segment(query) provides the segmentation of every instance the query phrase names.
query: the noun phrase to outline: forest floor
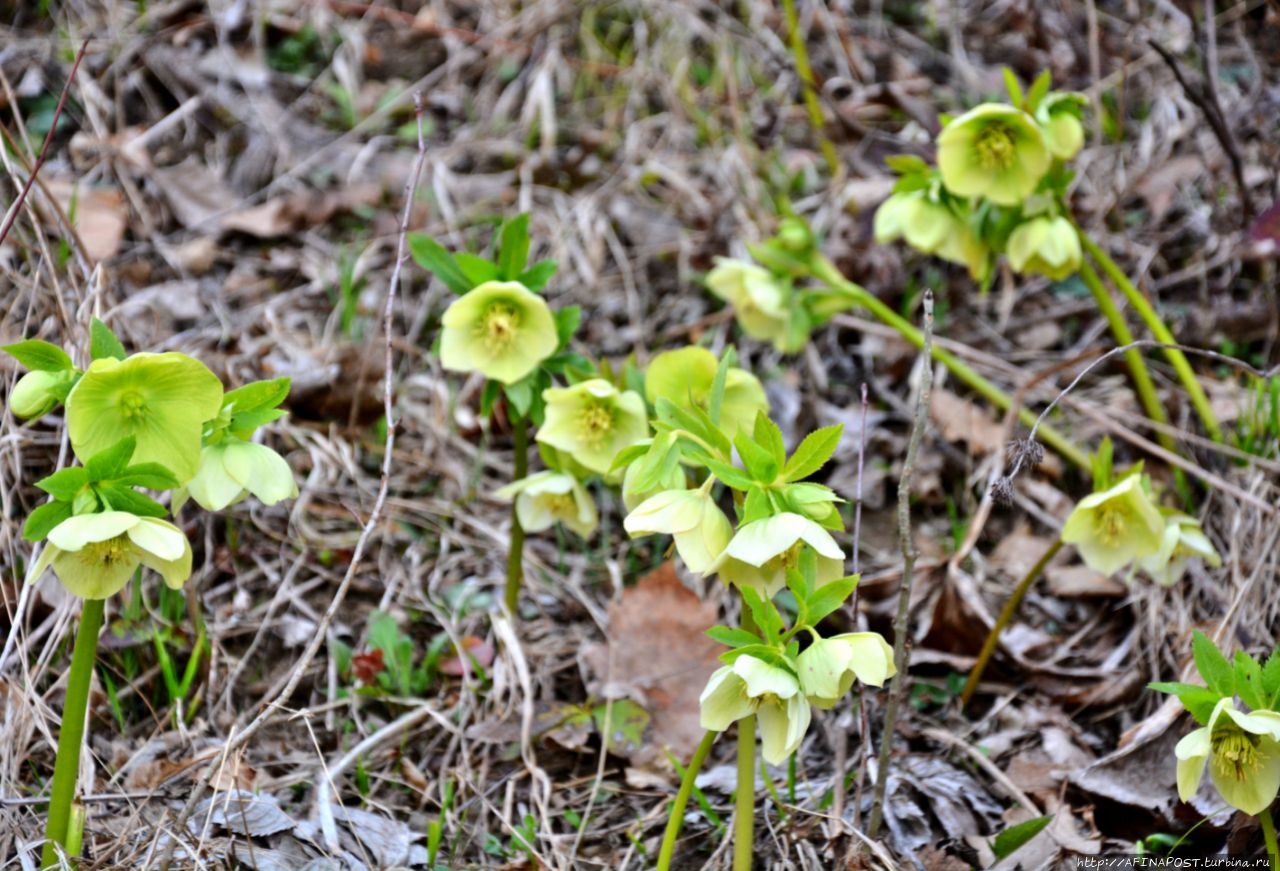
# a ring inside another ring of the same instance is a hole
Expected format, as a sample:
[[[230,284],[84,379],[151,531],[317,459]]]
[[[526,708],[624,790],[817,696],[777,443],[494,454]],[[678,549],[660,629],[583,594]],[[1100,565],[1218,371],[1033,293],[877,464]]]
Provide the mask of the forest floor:
[[[587,543],[563,531],[531,535],[519,616],[501,609],[510,509],[492,493],[512,478],[510,429],[479,414],[481,380],[444,372],[432,348],[450,293],[411,260],[403,266],[387,336],[383,319],[407,188],[415,191],[408,225],[456,250],[484,251],[501,219],[528,211],[535,254],[560,263],[547,298],[584,309],[576,349],[617,364],[690,343],[736,348],[744,366],[761,377],[790,447],[815,427],[844,423],[844,440],[820,479],[850,501],[861,486],[860,568],[858,606],[836,622],[890,636],[904,564],[895,509],[919,371],[917,351],[863,310],[841,313],[794,356],[748,338],[700,281],[717,256],[737,256],[774,232],[786,207],[807,220],[845,275],[915,322],[925,287],[937,295],[936,335],[984,375],[1039,410],[1112,340],[1083,284],[1000,274],[984,296],[963,270],[872,239],[872,213],[894,184],[885,156],[929,153],[939,116],[1002,94],[1001,66],[1089,96],[1088,136],[1070,198],[1077,217],[1155,304],[1179,341],[1267,367],[1280,360],[1274,243],[1280,236],[1280,7],[1274,2],[798,1],[825,126],[811,126],[779,2],[695,0],[408,2],[49,2],[0,4],[0,101],[6,210],[16,199],[67,92],[41,171],[0,250],[0,343],[31,337],[86,348],[90,316],[102,317],[130,350],[181,350],[199,357],[229,384],[291,375],[290,415],[267,431],[300,482],[297,500],[187,518],[197,564],[183,599],[144,585],[145,620],[126,620],[123,598],[109,606],[90,714],[84,868],[319,868],[428,867],[429,832],[440,833],[436,868],[650,869],[683,765],[700,737],[697,698],[720,649],[703,635],[730,598],[668,560],[663,539],[628,539],[618,498],[599,487],[602,527]],[[1194,367],[1228,433],[1225,447],[1204,439],[1174,375],[1155,352],[1147,355],[1190,468],[1195,512],[1223,558],[1169,588],[1097,575],[1067,547],[1026,597],[973,704],[961,711],[957,692],[1008,592],[1051,544],[1088,481],[1055,456],[1019,480],[1014,506],[994,508],[986,492],[1014,426],[939,368],[912,488],[912,538],[918,551],[906,706],[893,735],[882,735],[883,690],[819,713],[794,762],[758,784],[757,868],[954,868],[990,865],[988,839],[1022,819],[1052,814],[1052,825],[1013,857],[1027,869],[1184,838],[1181,855],[1254,854],[1262,842],[1256,822],[1204,794],[1179,802],[1173,748],[1192,721],[1147,682],[1186,679],[1193,628],[1230,649],[1269,654],[1280,629],[1280,398],[1237,370],[1198,358]],[[0,430],[0,627],[0,867],[32,866],[78,606],[51,577],[30,588],[22,520],[45,496],[31,485],[69,458],[56,416],[27,426],[6,412]],[[1087,375],[1053,418],[1086,451],[1110,434],[1120,464],[1139,462],[1162,483],[1175,476],[1118,363]],[[714,746],[678,845],[676,868],[728,869],[733,743]],[[864,835],[880,741],[894,742],[884,827],[874,840]],[[600,738],[624,700],[648,712],[648,729]],[[383,470],[387,374],[396,421],[389,476]],[[424,168],[419,178],[414,96],[423,102]],[[1222,113],[1227,138],[1206,121],[1206,107]]]

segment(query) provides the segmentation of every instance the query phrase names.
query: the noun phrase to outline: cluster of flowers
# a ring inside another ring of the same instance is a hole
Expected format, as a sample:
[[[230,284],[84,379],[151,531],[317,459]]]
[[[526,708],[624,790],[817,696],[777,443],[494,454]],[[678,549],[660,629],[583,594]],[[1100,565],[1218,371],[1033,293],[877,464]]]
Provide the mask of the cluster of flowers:
[[[571,383],[541,388],[542,420],[535,437],[547,468],[502,487],[497,495],[514,500],[517,517],[525,530],[540,531],[558,522],[582,536],[591,535],[598,523],[597,508],[583,482],[592,477],[619,487],[628,512],[623,526],[631,536],[672,535],[675,550],[691,572],[717,575],[739,589],[755,618],[756,632],[718,627],[715,636],[732,648],[702,694],[702,723],[707,729],[722,730],[747,715],[759,715],[764,757],[775,764],[796,750],[808,727],[811,706],[829,707],[848,691],[855,678],[878,687],[894,672],[891,649],[878,634],[862,632],[822,638],[815,625],[850,596],[858,578],[844,576],[845,554],[830,533],[843,528],[834,492],[822,485],[804,481],[828,460],[840,438],[838,426],[813,432],[788,459],[779,428],[769,419],[766,395],[757,377],[699,346],[657,354],[645,371],[611,379],[607,370],[554,366]],[[487,281],[463,292],[444,312],[440,349],[442,365],[452,371],[480,373],[506,390],[529,381],[564,349],[565,338],[544,298],[517,281]],[[794,593],[800,609],[792,625],[786,627],[771,598],[786,586]],[[719,483],[730,491],[737,515],[736,525],[720,506],[714,490]],[[803,632],[813,640],[802,652],[797,637]]]
[[[899,156],[887,161],[900,176],[893,193],[877,210],[874,221],[875,240],[882,244],[902,239],[919,251],[965,267],[984,288],[990,285],[997,256],[1003,252],[1016,273],[1040,274],[1058,282],[1078,271],[1083,260],[1079,234],[1062,204],[1070,175],[1063,166],[1081,150],[1084,138],[1081,114],[1087,98],[1073,92],[1050,92],[1048,73],[1036,80],[1025,97],[1013,77],[1005,71],[1012,104],[984,103],[953,119],[946,119],[936,141],[936,168],[917,157]]]
[[[1280,651],[1274,652],[1263,664],[1241,650],[1229,661],[1208,637],[1196,630],[1192,645],[1195,664],[1206,686],[1183,683],[1153,683],[1150,688],[1175,695],[1201,727],[1184,736],[1175,747],[1178,792],[1182,800],[1189,802],[1198,790],[1207,766],[1214,786],[1229,805],[1252,815],[1266,813],[1280,791]],[[1236,701],[1237,697],[1251,710],[1241,711]]]
[[[9,394],[9,407],[16,417],[35,420],[65,405],[65,420],[73,452],[82,465],[64,469],[36,483],[52,499],[32,512],[24,528],[25,539],[48,542],[28,575],[33,582],[49,567],[69,591],[84,598],[105,599],[122,589],[139,566],[151,567],[172,588],[180,588],[192,572],[192,552],[185,534],[165,518],[190,498],[208,510],[221,510],[251,494],[269,506],[298,494],[293,474],[285,460],[266,446],[251,441],[257,428],[284,415],[278,407],[288,394],[289,378],[255,382],[224,394],[222,382],[202,363],[182,353],[140,353],[129,356],[103,323],[93,321],[91,364],[82,372],[62,349],[37,339],[2,348],[29,370]],[[169,508],[140,491],[171,492]]]
[[[1160,585],[1171,586],[1182,578],[1192,560],[1199,559],[1214,567],[1221,565],[1221,558],[1195,518],[1175,510],[1159,507],[1152,495],[1151,481],[1138,468],[1131,470],[1115,483],[1110,482],[1110,441],[1104,441],[1095,469],[1095,480],[1098,490],[1082,499],[1069,515],[1060,535],[1064,542],[1075,545],[1085,564],[1109,576],[1128,567],[1130,577],[1140,570]]]

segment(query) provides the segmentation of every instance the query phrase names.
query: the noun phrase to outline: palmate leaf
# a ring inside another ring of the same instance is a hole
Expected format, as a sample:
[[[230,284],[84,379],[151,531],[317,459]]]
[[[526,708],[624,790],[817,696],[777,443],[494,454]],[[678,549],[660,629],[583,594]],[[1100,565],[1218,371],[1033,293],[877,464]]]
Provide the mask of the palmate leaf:
[[[89,475],[83,467],[70,467],[61,470],[37,482],[36,486],[56,499],[67,502],[72,501],[89,482]]]
[[[46,503],[34,509],[28,516],[23,529],[23,538],[28,541],[35,542],[45,539],[50,531],[72,515],[72,505],[66,501],[54,500]]]
[[[1263,687],[1262,670],[1259,664],[1254,658],[1243,651],[1237,651],[1234,658],[1235,691],[1246,705],[1255,710],[1267,707],[1268,700]]]
[[[749,645],[762,643],[762,639],[756,635],[740,628],[718,625],[706,630],[705,634],[717,642],[732,648],[737,648]]]
[[[1198,671],[1208,686],[1221,697],[1229,697],[1235,695],[1235,670],[1212,640],[1199,630],[1193,630],[1193,657]]]
[[[808,598],[806,604],[809,624],[815,624],[841,607],[853,592],[859,581],[861,575],[851,575],[835,581],[830,582],[815,590]]]
[[[554,260],[544,259],[533,264],[515,279],[533,292],[540,292],[555,274],[558,269],[558,262]]]
[[[818,429],[806,436],[783,468],[783,477],[786,482],[791,483],[803,480],[816,472],[829,461],[839,444],[844,425],[835,425]]]
[[[269,409],[275,409],[287,398],[292,380],[288,377],[251,382],[226,393],[223,398],[222,407],[230,410],[233,415],[237,416]]]
[[[780,428],[762,411],[758,411],[753,429],[753,439],[771,455],[775,465],[779,468],[783,466],[786,460],[786,455],[783,437]]]
[[[749,437],[743,432],[738,432],[734,439],[734,443],[747,471],[755,481],[765,485],[772,484],[776,479],[780,465],[772,452]]]
[[[474,286],[469,281],[452,254],[437,241],[423,234],[411,233],[408,237],[408,246],[412,257],[419,265],[433,274],[453,292],[459,295],[464,294]]]
[[[1199,724],[1206,725],[1213,709],[1222,697],[1207,687],[1177,682],[1155,682],[1147,685],[1152,690],[1176,695],[1185,708]]]
[[[480,256],[467,252],[457,252],[452,255],[459,268],[473,287],[477,286],[491,280],[497,280],[499,276],[498,268],[494,263]]]
[[[125,473],[136,447],[136,439],[132,436],[128,436],[90,457],[84,465],[89,482],[97,482],[111,480]]]

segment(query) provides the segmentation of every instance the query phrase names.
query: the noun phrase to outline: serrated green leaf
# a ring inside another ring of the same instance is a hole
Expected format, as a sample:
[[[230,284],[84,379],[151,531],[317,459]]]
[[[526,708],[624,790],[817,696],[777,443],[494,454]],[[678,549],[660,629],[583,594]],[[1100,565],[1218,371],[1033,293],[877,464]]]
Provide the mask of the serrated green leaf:
[[[556,325],[559,348],[567,346],[580,326],[581,320],[581,308],[575,305],[565,307],[554,311],[553,315]]]
[[[773,516],[775,512],[772,504],[764,490],[757,485],[753,483],[748,490],[741,506],[739,524],[743,525],[758,520]]]
[[[498,268],[498,275],[504,280],[517,280],[524,271],[526,266],[530,244],[528,232],[529,218],[528,213],[523,213],[503,223],[500,233]]]
[[[1255,710],[1267,707],[1268,700],[1263,688],[1262,673],[1261,667],[1257,661],[1243,651],[1237,651],[1233,661],[1236,693],[1246,705]]]
[[[247,441],[251,440],[255,432],[263,426],[287,416],[287,412],[278,408],[266,408],[234,415],[227,430],[239,439]]]
[[[806,604],[811,625],[815,624],[842,606],[848,599],[859,582],[860,575],[852,575],[835,581],[830,582],[816,589],[809,597]]]
[[[1209,688],[1223,697],[1235,696],[1235,686],[1234,669],[1216,645],[1201,630],[1193,630],[1193,657],[1199,674],[1205,681]]]
[[[798,611],[795,621],[796,626],[810,625],[806,605],[807,599],[811,591],[804,572],[793,568],[788,568],[785,573],[785,579],[786,587],[794,597],[797,603]]]
[[[731,445],[725,434],[712,424],[704,411],[696,407],[691,410],[684,409],[664,397],[657,399],[656,408],[659,420],[675,428],[685,430],[708,445],[722,457],[726,458],[731,455]]]
[[[164,490],[176,488],[180,483],[174,474],[166,467],[157,463],[144,463],[129,466],[124,473],[113,479],[113,483],[126,486],[141,487],[154,490]]]
[[[142,517],[163,517],[168,513],[163,505],[131,488],[114,485],[106,485],[95,488],[102,503],[110,510],[124,511]]]
[[[251,382],[224,394],[222,408],[228,409],[234,416],[266,409],[275,409],[287,398],[291,384],[290,377]]]
[[[799,481],[812,475],[828,462],[839,445],[843,430],[842,424],[817,429],[806,436],[783,468],[783,477],[786,482],[791,483]]]
[[[1041,102],[1047,94],[1051,85],[1052,77],[1050,72],[1046,69],[1040,73],[1029,88],[1024,109],[1029,113],[1034,114]]]
[[[23,528],[23,538],[28,541],[35,542],[45,539],[50,531],[72,515],[72,507],[69,502],[55,500],[37,507],[29,514]]]
[[[745,491],[755,483],[750,476],[737,467],[713,458],[703,453],[693,453],[688,456],[692,461],[701,463],[721,482],[735,490]]]
[[[735,649],[747,645],[761,643],[761,639],[754,634],[742,629],[718,625],[706,630],[706,635],[719,643]]]
[[[781,468],[786,460],[786,454],[784,441],[780,428],[762,411],[758,411],[753,428],[753,439],[763,448],[770,453],[777,467]]]
[[[735,435],[734,444],[747,471],[755,481],[765,485],[772,484],[776,479],[780,464],[769,450],[758,443],[741,431]]]
[[[558,262],[550,259],[545,259],[535,263],[517,277],[518,281],[533,292],[539,292],[543,289],[558,270]]]
[[[900,176],[910,175],[929,172],[929,165],[921,158],[914,155],[891,155],[884,158],[886,165]]]
[[[38,482],[34,485],[58,500],[70,502],[78,495],[89,482],[88,474],[83,467],[71,467],[60,470]]]
[[[126,355],[125,349],[118,339],[106,325],[97,318],[93,318],[91,324],[91,359],[96,360],[110,358],[121,360],[125,359]]]
[[[1273,710],[1276,701],[1280,694],[1280,647],[1268,657],[1262,669],[1262,683],[1263,689],[1270,702],[1266,707]]]
[[[468,280],[451,253],[435,240],[423,234],[411,233],[408,237],[408,248],[413,259],[422,267],[433,274],[453,292],[459,295],[464,294],[474,286]]]
[[[452,255],[458,267],[473,288],[486,282],[500,279],[497,265],[482,257],[468,252],[457,252]]]
[[[89,482],[99,482],[113,479],[125,473],[136,447],[136,439],[132,436],[128,436],[89,458],[85,465],[85,470]]]
[[[997,859],[1003,859],[1011,855],[1035,837],[1053,821],[1053,815],[1046,815],[1025,821],[1010,827],[997,834],[990,844],[991,848]]]
[[[1001,68],[1002,76],[1011,102],[1015,107],[1022,108],[1024,101],[1024,94],[1015,74],[1007,65]]]
[[[33,339],[2,346],[0,348],[14,358],[28,370],[57,372],[75,368],[71,359],[60,347],[41,340]]]
[[[767,640],[772,639],[781,634],[783,627],[783,620],[776,607],[771,600],[766,599],[755,590],[749,587],[742,586],[740,592],[751,613],[760,632],[761,637]]]

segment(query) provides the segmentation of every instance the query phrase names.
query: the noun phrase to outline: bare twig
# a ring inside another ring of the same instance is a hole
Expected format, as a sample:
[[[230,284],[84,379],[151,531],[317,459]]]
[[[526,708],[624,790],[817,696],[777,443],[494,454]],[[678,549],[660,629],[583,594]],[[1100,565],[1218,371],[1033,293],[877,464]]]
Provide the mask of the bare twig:
[[[1184,74],[1179,63],[1172,53],[1154,40],[1148,40],[1148,44],[1155,50],[1170,69],[1188,97],[1203,113],[1219,143],[1227,155],[1232,167],[1232,174],[1241,199],[1242,226],[1247,226],[1253,217],[1254,213],[1247,185],[1244,178],[1243,163],[1235,138],[1221,108],[1216,89],[1206,76],[1206,83],[1198,85],[1191,83]],[[1208,21],[1207,25],[1211,30],[1215,23]]]
[[[253,720],[227,743],[228,752],[244,746],[259,732],[296,690],[309,666],[328,636],[328,630],[337,616],[361,564],[365,550],[381,519],[389,488],[395,443],[396,423],[393,413],[394,370],[393,333],[395,304],[403,266],[407,258],[407,235],[418,182],[426,157],[425,136],[423,128],[424,111],[420,94],[414,94],[414,103],[418,135],[417,154],[405,188],[405,201],[399,230],[396,257],[389,280],[383,311],[385,353],[384,360],[384,410],[386,429],[379,487],[370,513],[354,546],[350,562],[310,641],[293,667],[288,679],[269,701],[262,704]],[[175,828],[181,828],[209,787],[205,780],[196,780],[191,796],[179,815]],[[176,841],[171,841],[159,863],[161,869],[168,869]]]
[[[0,228],[0,244],[4,241],[16,220],[40,170],[44,165],[72,84],[90,41],[87,37],[81,44],[62,90],[47,133],[39,153],[18,196],[11,205]]]
[[[907,679],[908,663],[907,641],[909,609],[916,552],[911,538],[910,517],[910,491],[917,456],[926,426],[932,378],[933,297],[932,290],[926,290],[923,299],[923,344],[921,350],[921,380],[915,406],[915,414],[898,489],[898,517],[900,545],[903,555],[903,572],[894,624],[894,660],[896,671],[889,693],[877,764],[877,778],[867,832],[872,839],[876,837],[882,820],[889,765],[897,716]]]

